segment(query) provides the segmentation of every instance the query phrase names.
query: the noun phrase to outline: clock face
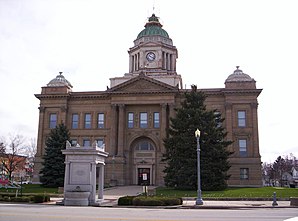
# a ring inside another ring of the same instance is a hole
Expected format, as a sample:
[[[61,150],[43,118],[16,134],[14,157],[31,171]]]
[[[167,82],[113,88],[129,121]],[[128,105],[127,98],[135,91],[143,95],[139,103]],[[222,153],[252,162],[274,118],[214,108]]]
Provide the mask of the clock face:
[[[146,57],[149,62],[151,62],[155,60],[156,56],[153,52],[148,52],[150,53],[147,53]]]

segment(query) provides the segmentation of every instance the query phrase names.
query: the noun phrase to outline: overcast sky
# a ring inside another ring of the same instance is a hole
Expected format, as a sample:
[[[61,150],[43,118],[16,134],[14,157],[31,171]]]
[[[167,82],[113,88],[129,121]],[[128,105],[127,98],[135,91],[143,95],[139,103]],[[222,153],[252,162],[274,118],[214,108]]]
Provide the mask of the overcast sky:
[[[178,50],[177,72],[182,76],[184,85],[189,89],[191,84],[195,84],[200,88],[223,88],[225,79],[234,71],[236,65],[257,81],[257,87],[264,89],[259,97],[259,136],[262,161],[273,162],[278,156],[292,153],[298,158],[298,143],[296,139],[298,120],[296,113],[298,109],[297,89],[298,33],[297,29],[298,13],[298,1],[294,0],[208,0],[203,1],[195,0],[176,1],[170,0],[111,0],[107,1],[93,0],[0,0],[0,136],[6,136],[10,133],[17,133],[29,138],[37,138],[39,101],[33,95],[41,92],[41,87],[45,85],[61,71],[74,87],[72,91],[104,91],[109,84],[109,78],[122,76],[128,72],[128,49],[133,46],[133,42],[153,11],[159,17],[164,29],[168,32]]]

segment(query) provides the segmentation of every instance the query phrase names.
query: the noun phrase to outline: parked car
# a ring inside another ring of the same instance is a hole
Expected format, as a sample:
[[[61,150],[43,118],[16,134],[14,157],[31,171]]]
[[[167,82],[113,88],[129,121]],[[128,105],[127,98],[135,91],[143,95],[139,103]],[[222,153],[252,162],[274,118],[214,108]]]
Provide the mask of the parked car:
[[[19,181],[14,181],[13,183],[18,185],[23,184],[30,184],[33,182],[26,180],[22,181],[23,182]]]

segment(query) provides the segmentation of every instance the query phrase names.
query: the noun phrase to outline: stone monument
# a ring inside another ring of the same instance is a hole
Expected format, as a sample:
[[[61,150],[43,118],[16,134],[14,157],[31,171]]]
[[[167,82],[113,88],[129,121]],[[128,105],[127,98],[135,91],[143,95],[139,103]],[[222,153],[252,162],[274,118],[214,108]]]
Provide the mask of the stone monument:
[[[63,203],[67,206],[78,206],[99,205],[103,200],[104,176],[104,170],[105,160],[109,154],[104,150],[104,144],[100,147],[97,146],[97,142],[94,142],[91,147],[71,146],[70,142],[67,141],[65,150],[62,150],[62,153],[65,154],[65,169],[64,192],[64,198]],[[98,198],[96,201],[96,184],[98,184]],[[98,174],[98,177],[95,176]]]

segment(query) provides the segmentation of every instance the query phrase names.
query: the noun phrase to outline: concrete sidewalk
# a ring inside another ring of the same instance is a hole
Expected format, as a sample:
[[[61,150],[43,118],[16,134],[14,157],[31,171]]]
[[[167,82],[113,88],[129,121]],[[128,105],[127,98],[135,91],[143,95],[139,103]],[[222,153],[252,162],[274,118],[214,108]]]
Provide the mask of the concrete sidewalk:
[[[177,207],[184,208],[272,208],[272,201],[231,201],[213,200],[209,200],[203,201],[203,205],[197,206],[195,204],[195,200],[190,198],[183,198],[183,205]],[[143,186],[116,186],[118,187],[109,188],[104,190],[104,203],[100,206],[113,207],[117,206],[118,197],[130,195],[129,196],[137,195],[143,192]],[[278,205],[273,207],[279,208],[283,208],[290,207],[290,201],[277,201]],[[149,190],[156,187],[148,186]]]
[[[176,206],[170,207],[166,207],[166,208],[185,208],[192,209],[190,208],[197,209],[216,209],[249,208],[290,208],[294,208],[290,205],[290,201],[277,201],[278,205],[276,206],[272,206],[272,201],[236,201],[214,200],[203,200],[203,205],[197,206],[195,204],[195,198],[183,198],[183,205]],[[115,187],[104,189],[104,200],[101,205],[103,207],[118,207],[117,203],[119,197],[126,196],[134,196],[143,193],[143,186],[118,186]],[[51,198],[52,204],[58,201],[62,201],[62,198]],[[153,189],[156,187],[149,186],[148,189]],[[165,208],[165,207],[159,207],[160,208]]]

